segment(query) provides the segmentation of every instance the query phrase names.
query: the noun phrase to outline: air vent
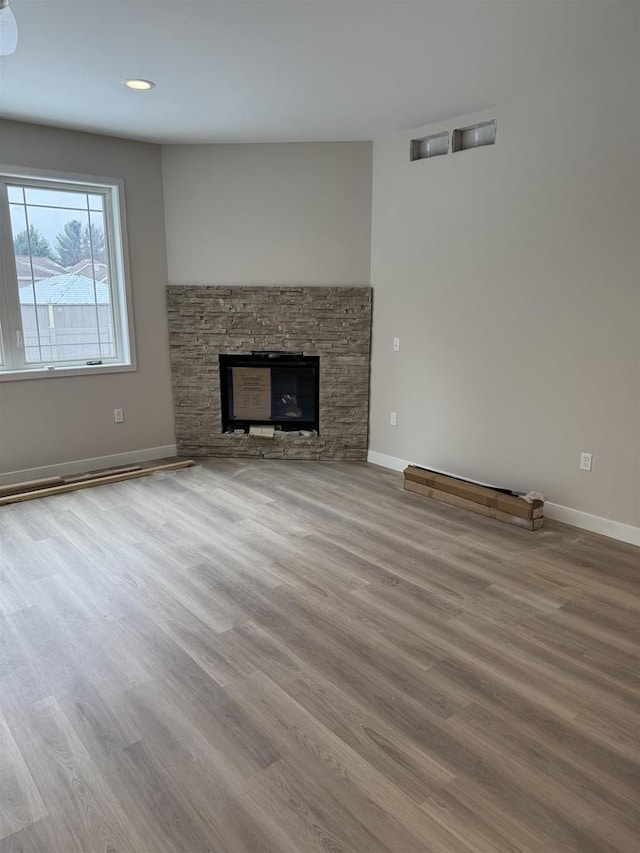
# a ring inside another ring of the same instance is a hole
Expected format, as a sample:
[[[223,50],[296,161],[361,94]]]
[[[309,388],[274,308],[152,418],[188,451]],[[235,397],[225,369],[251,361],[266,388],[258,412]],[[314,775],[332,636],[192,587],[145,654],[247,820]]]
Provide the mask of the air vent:
[[[480,123],[471,126],[454,130],[452,137],[452,151],[455,152],[495,144],[497,127],[496,119]]]
[[[449,132],[443,132],[436,134],[430,135],[423,138],[411,140],[410,149],[410,160],[413,161],[432,157],[447,154],[449,147]]]

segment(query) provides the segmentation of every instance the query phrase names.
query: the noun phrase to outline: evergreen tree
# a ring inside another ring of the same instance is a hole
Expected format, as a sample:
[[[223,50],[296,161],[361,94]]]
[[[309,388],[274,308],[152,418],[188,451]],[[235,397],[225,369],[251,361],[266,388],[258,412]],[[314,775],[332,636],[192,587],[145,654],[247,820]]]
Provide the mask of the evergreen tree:
[[[102,262],[106,262],[106,255],[105,238],[103,230],[92,221],[89,233],[89,226],[85,226],[83,233],[82,245],[83,257],[88,259],[92,257],[92,252],[94,260]],[[91,232],[91,239],[88,237]]]
[[[55,261],[55,255],[48,241],[35,226],[30,224],[28,234],[26,229],[18,233],[14,239],[14,251],[17,256],[45,257]]]
[[[66,267],[71,267],[84,257],[83,248],[83,234],[82,223],[78,220],[71,220],[65,224],[64,230],[57,235],[57,249],[60,263]]]

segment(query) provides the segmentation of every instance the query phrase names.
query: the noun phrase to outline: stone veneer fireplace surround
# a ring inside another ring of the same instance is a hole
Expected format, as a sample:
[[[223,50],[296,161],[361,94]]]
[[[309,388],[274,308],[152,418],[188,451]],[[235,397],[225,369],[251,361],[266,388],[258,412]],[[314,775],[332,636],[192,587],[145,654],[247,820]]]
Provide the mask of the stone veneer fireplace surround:
[[[169,336],[178,454],[188,456],[253,457],[327,460],[347,459],[365,461],[367,452],[372,291],[370,287],[168,286]],[[222,434],[219,354],[243,354],[267,350],[299,352],[320,358],[320,435],[305,437],[282,433],[268,439]]]

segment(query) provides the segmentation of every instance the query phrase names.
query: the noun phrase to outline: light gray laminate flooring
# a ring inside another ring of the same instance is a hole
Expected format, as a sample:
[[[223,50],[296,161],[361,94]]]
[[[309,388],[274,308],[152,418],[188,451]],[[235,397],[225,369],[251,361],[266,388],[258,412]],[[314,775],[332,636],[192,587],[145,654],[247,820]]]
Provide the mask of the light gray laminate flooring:
[[[0,853],[477,853],[635,853],[640,847],[637,799],[639,760],[638,549],[554,523],[533,534],[404,492],[401,475],[365,464],[216,459],[186,470],[0,508],[2,570],[0,705]]]

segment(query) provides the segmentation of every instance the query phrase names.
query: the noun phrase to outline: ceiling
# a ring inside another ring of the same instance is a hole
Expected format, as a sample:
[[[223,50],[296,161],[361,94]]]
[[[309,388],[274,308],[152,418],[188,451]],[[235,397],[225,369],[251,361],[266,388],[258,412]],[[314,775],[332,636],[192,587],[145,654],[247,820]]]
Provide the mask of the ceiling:
[[[532,90],[548,89],[576,78],[607,73],[620,56],[620,63],[637,48],[637,4],[633,2],[591,2],[448,0],[441,2],[298,0],[293,2],[186,0],[11,0],[20,33],[17,53],[0,59],[0,113],[6,117],[159,142],[308,141],[371,139],[390,130],[404,129],[509,102]],[[131,76],[152,79],[158,87],[145,94],[125,90],[120,81]]]

